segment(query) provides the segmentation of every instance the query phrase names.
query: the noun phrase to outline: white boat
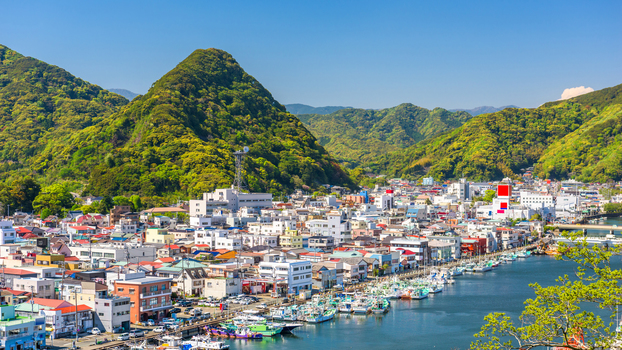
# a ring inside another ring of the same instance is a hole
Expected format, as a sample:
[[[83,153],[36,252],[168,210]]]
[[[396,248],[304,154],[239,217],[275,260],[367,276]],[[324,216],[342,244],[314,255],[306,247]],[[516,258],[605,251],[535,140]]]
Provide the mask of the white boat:
[[[189,340],[182,343],[182,345],[191,345],[190,349],[193,350],[211,349],[222,350],[229,349],[229,345],[221,341],[212,341],[209,336],[194,336]]]
[[[320,323],[328,321],[333,319],[336,312],[336,309],[330,309],[323,312],[319,312],[311,314],[312,315],[307,316],[306,321],[309,323]]]
[[[412,291],[410,295],[411,297],[411,299],[418,300],[424,299],[428,297],[429,293],[429,290],[427,289],[419,288],[419,289]]]
[[[361,302],[359,302],[352,305],[352,309],[354,314],[366,314],[371,312],[371,308],[368,304]]]
[[[479,264],[475,266],[473,272],[478,272],[482,273],[483,272],[487,272],[492,270],[492,267],[488,265]]]
[[[443,284],[432,284],[429,289],[429,292],[432,293],[440,293],[442,292],[444,287]]]
[[[343,302],[338,305],[338,311],[341,313],[351,313],[353,312],[352,305],[351,303],[347,302]]]

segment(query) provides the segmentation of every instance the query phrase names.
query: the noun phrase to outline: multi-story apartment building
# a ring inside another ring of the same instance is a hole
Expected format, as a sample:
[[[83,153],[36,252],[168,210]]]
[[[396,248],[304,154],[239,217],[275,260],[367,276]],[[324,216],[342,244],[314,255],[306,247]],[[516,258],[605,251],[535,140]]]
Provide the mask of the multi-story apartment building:
[[[105,259],[117,261],[127,261],[133,263],[138,263],[142,261],[154,261],[156,254],[156,248],[153,246],[143,245],[135,243],[130,243],[121,242],[117,243],[91,244],[82,244],[84,245],[73,244],[69,246],[72,255],[77,257],[82,261],[94,263],[98,260]]]
[[[46,345],[46,341],[45,318],[40,316],[16,316],[15,311],[15,306],[0,306],[0,349],[10,350],[43,349]]]
[[[122,218],[122,214],[128,213],[131,212],[131,206],[127,205],[123,205],[119,206],[115,206],[111,209],[110,214],[110,225],[114,225],[118,224],[120,219]]]
[[[303,248],[303,237],[299,234],[297,230],[286,230],[285,233],[279,236],[279,245],[284,248],[293,249],[298,249]]]
[[[146,277],[144,271],[130,274],[120,274],[118,279],[114,281],[114,289],[113,294],[130,298],[130,322],[135,323],[145,321],[148,319],[160,320],[165,317],[166,311],[172,308],[171,295],[171,278],[155,277]]]
[[[276,260],[272,262],[268,261],[259,262],[259,274],[261,278],[268,279],[274,279],[277,286],[277,293],[298,294],[299,290],[312,290],[312,265],[310,261],[296,260],[287,260],[284,255],[276,256]]]

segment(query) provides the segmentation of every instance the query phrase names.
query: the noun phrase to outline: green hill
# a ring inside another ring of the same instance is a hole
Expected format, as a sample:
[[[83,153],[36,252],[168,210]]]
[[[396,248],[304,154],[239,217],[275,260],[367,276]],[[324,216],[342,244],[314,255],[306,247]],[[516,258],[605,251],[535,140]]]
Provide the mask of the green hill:
[[[308,105],[300,104],[287,104],[283,106],[285,106],[288,112],[296,115],[301,114],[329,114],[335,112],[339,110],[349,108],[353,107],[333,106],[317,107],[313,107]]]
[[[70,155],[62,152],[74,134],[88,127],[96,124],[110,115],[119,107],[129,103],[126,99],[80,79],[60,68],[32,58],[24,56],[0,44],[0,179],[6,179],[10,177],[19,178],[25,175],[46,176],[53,178],[61,178],[67,174],[60,171],[59,165],[67,161]],[[74,168],[76,177],[88,177],[89,167],[86,163]]]
[[[378,172],[411,177],[430,175],[438,179],[465,177],[475,180],[500,179],[505,176],[516,177],[522,169],[534,165],[537,175],[551,177],[565,177],[572,172],[588,182],[610,176],[615,179],[620,179],[619,170],[621,166],[614,156],[619,143],[617,121],[619,110],[615,105],[619,103],[622,84],[568,100],[551,102],[535,109],[507,109],[494,113],[477,116],[459,128],[411,147],[404,151],[391,154],[376,159],[370,166]],[[583,141],[585,134],[594,139],[587,144]],[[607,172],[601,168],[606,165],[614,167]],[[580,163],[571,157],[579,157]]]
[[[430,110],[410,104],[402,104],[395,107],[379,110],[345,109],[326,115],[313,114],[305,115],[297,115],[300,119],[318,139],[320,143],[335,157],[349,167],[354,167],[367,163],[381,155],[406,148],[435,135],[458,127],[471,118],[470,114],[463,112],[450,112],[441,108]]]
[[[231,185],[234,174],[234,159],[231,153],[247,145],[251,148],[245,163],[249,187],[254,191],[290,191],[305,184],[316,188],[325,183],[355,187],[347,175],[296,117],[286,111],[259,82],[245,72],[229,53],[214,49],[196,51],[156,82],[147,94],[137,97],[120,111],[101,122],[86,129],[74,138],[75,150],[94,147],[94,154],[105,154],[104,161],[94,167],[89,178],[89,192],[97,195],[127,193],[140,193],[144,195],[156,195],[173,192],[194,195],[219,187]]]

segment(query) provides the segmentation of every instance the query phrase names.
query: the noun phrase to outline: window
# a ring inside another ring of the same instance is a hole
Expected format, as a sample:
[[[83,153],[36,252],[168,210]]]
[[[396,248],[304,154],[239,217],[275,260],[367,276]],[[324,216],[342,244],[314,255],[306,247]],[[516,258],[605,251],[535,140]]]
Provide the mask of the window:
[[[117,288],[118,292],[122,292],[125,290],[122,288],[118,288],[118,290]]]
[[[104,303],[104,306],[108,306],[111,304],[107,303]]]
[[[100,316],[104,316],[104,314],[100,312],[100,313],[97,314]]]
[[[162,291],[166,290],[166,284],[162,284],[161,289]]]
[[[135,290],[134,288],[130,288],[129,291],[130,294],[134,294]]]

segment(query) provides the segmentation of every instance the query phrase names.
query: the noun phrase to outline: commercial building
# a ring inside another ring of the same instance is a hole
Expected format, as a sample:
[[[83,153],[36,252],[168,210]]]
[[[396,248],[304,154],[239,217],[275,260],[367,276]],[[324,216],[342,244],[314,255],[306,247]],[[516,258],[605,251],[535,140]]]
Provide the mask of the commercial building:
[[[297,294],[302,290],[312,290],[312,265],[310,261],[296,260],[287,260],[284,255],[274,257],[276,261],[262,261],[259,265],[259,274],[262,279],[274,279],[277,284],[277,294]]]
[[[192,216],[207,216],[212,214],[214,210],[221,209],[228,209],[235,212],[242,207],[259,208],[266,208],[272,206],[272,194],[268,193],[241,193],[234,189],[218,189],[212,193],[204,193],[202,199],[189,201],[189,210],[188,214]]]
[[[146,277],[144,272],[135,272],[137,273],[119,274],[114,282],[114,295],[126,297],[130,297],[130,322],[135,323],[142,322],[148,319],[160,320],[165,317],[167,310],[172,309],[171,292],[171,278],[155,277]]]
[[[13,227],[11,221],[0,221],[0,244],[10,244],[15,243],[16,237],[16,231]]]

